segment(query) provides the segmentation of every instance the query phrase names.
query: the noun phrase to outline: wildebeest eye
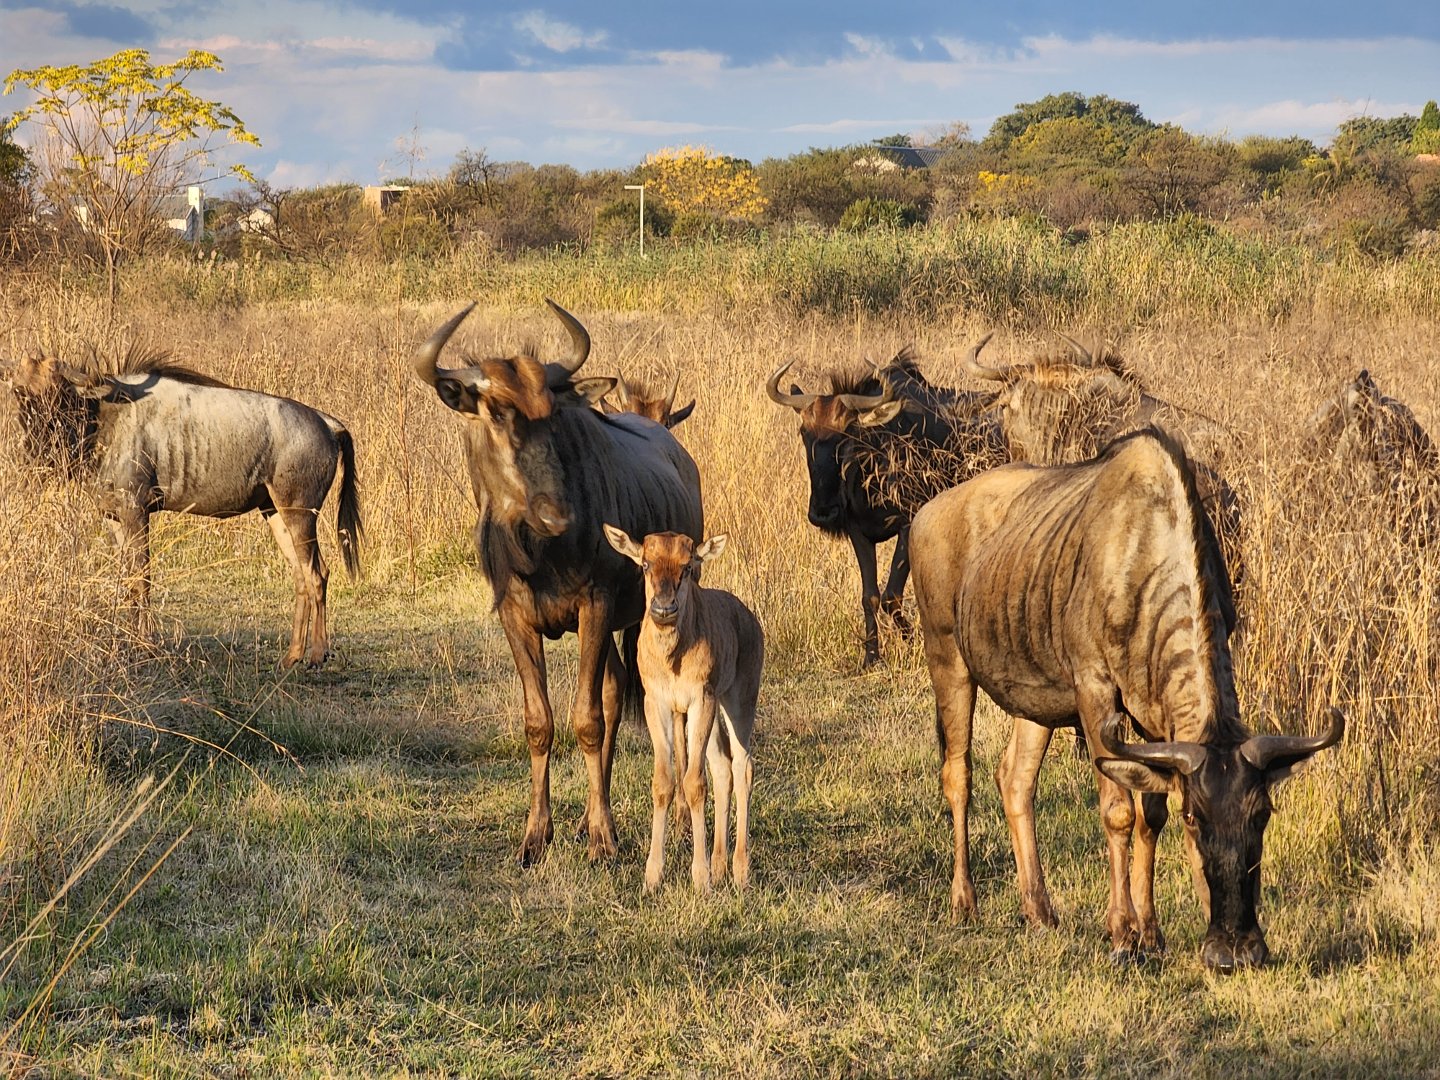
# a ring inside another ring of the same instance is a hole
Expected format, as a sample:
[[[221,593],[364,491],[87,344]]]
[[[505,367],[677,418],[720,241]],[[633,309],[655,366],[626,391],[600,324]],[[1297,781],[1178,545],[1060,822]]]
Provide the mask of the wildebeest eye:
[[[641,567],[642,573],[648,574],[650,570],[650,564],[647,560],[646,562],[642,562]]]
[[[1197,825],[1197,818],[1192,809],[1187,808],[1182,811],[1183,819],[1186,825],[1193,828]]]

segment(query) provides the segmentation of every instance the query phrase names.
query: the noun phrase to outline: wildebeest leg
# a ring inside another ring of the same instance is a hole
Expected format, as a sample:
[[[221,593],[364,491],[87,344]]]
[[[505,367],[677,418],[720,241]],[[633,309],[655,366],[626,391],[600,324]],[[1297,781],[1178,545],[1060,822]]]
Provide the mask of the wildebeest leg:
[[[862,608],[865,630],[863,667],[868,667],[878,662],[880,658],[878,639],[877,610],[880,602],[877,575],[875,545],[852,526],[847,533],[856,557],[861,577],[862,591]]]
[[[971,791],[971,746],[975,685],[956,643],[953,613],[946,619],[940,605],[932,610],[922,603],[921,614],[927,660],[936,699],[936,728],[942,756],[940,775],[942,790],[952,810],[954,861],[951,892],[951,919],[974,918],[977,912],[975,893],[968,863],[968,807]]]
[[[710,874],[713,885],[723,883],[728,873],[728,833],[733,774],[726,708],[722,703],[707,744],[705,754],[715,801],[714,836],[710,866]]]
[[[903,596],[909,573],[909,555],[908,550],[909,528],[905,527],[897,535],[888,578],[881,600],[881,609],[890,617],[901,634],[908,638],[913,630],[902,611]]]
[[[711,887],[710,865],[708,859],[705,811],[707,787],[704,766],[707,746],[716,720],[717,704],[713,693],[707,692],[689,707],[685,731],[687,746],[687,765],[683,780],[683,792],[690,811],[692,840],[692,881],[696,889],[707,892]]]
[[[1211,915],[1211,908],[1209,886],[1204,874],[1202,859],[1193,834],[1189,828],[1185,828],[1183,832],[1185,847],[1195,889],[1202,906],[1203,913],[1207,923]]]
[[[156,639],[156,627],[151,609],[149,551],[149,515],[144,509],[127,509],[107,517],[106,521],[111,530],[119,555],[121,577],[133,609],[137,636],[148,643]]]
[[[306,509],[282,509],[268,515],[267,519],[278,546],[291,566],[295,588],[295,606],[291,642],[283,662],[288,668],[303,659],[312,666],[322,665],[328,653],[325,601],[328,573],[320,553],[316,532],[316,514]]]
[[[1039,771],[1053,733],[1051,728],[1017,717],[1014,722],[1011,738],[996,770],[996,778],[1010,831],[1023,913],[1031,923],[1051,927],[1058,924],[1045,884],[1039,856],[1035,829],[1034,798]]]
[[[1162,952],[1165,946],[1154,904],[1154,876],[1155,854],[1159,836],[1168,819],[1168,804],[1165,794],[1145,793],[1137,796],[1140,802],[1140,811],[1134,829],[1134,848],[1130,870],[1130,890],[1138,921],[1141,949]]]
[[[519,855],[522,866],[530,866],[539,860],[546,846],[554,838],[549,793],[549,761],[553,740],[553,722],[547,689],[546,664],[541,636],[524,615],[507,603],[501,603],[500,617],[522,685],[526,737],[530,753],[531,779],[531,797],[525,832]]]
[[[647,693],[644,704],[645,719],[652,744],[654,760],[652,784],[652,799],[653,803],[651,841],[645,869],[644,888],[647,893],[658,887],[663,877],[665,840],[668,811],[674,796],[676,777],[673,766],[674,754],[672,743],[672,717],[668,707],[663,707],[655,695]]]
[[[617,846],[609,795],[610,778],[616,732],[610,727],[602,706],[608,653],[614,647],[609,622],[609,612],[604,604],[592,601],[581,606],[578,622],[578,653],[575,696],[572,712],[572,721],[577,742],[584,756],[587,770],[588,790],[583,829],[588,839],[588,854],[591,859],[615,856]]]
[[[685,732],[685,723],[686,713],[677,711],[673,717],[673,736],[672,741],[674,756],[673,768],[676,778],[683,778],[688,770],[687,742]],[[676,799],[673,805],[674,827],[682,838],[689,833],[690,821],[688,805],[684,799]]]
[[[734,714],[727,714],[726,720],[733,768],[735,799],[735,837],[733,861],[733,876],[737,888],[745,888],[748,883],[750,864],[748,850],[750,807],[753,782],[753,762],[748,744],[749,734],[749,725],[753,725],[753,702],[750,708],[751,715],[745,731],[738,730],[732,719]]]
[[[1110,879],[1110,900],[1106,921],[1107,928],[1111,936],[1113,958],[1122,959],[1134,956],[1139,940],[1136,912],[1131,899],[1128,872],[1130,840],[1136,817],[1133,795],[1129,790],[1098,773],[1100,811],[1106,834]]]

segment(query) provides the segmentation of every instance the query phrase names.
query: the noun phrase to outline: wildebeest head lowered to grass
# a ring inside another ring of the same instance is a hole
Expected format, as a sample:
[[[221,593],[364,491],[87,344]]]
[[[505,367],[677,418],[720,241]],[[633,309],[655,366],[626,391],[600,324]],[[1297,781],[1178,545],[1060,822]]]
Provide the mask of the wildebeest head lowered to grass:
[[[1313,439],[1336,468],[1347,474],[1356,494],[1376,496],[1388,506],[1388,514],[1408,542],[1425,543],[1440,517],[1440,453],[1407,405],[1382,393],[1368,370],[1363,370],[1311,416],[1309,427]]]
[[[611,632],[637,625],[643,613],[644,591],[639,569],[609,545],[601,528],[608,521],[635,535],[672,531],[700,540],[703,521],[699,473],[689,455],[663,426],[631,414],[606,415],[596,410],[573,378],[590,353],[590,336],[578,320],[548,299],[572,345],[564,360],[543,364],[532,350],[507,358],[467,358],[463,367],[439,368],[441,352],[474,303],[447,321],[418,349],[413,360],[417,375],[465,420],[465,456],[480,515],[476,544],[522,684],[531,769],[530,808],[519,858],[527,865],[538,859],[553,836],[548,775],[553,734],[542,638],[577,632],[579,652],[572,722],[588,771],[588,801],[582,826],[592,858],[615,854],[616,838],[608,793],[625,674]]]
[[[908,546],[910,520],[917,509],[937,493],[1004,459],[998,430],[985,410],[992,396],[931,385],[920,372],[914,355],[907,347],[884,366],[860,375],[830,374],[830,393],[806,393],[793,383],[788,393],[780,389],[780,380],[792,362],[779,366],[766,381],[771,400],[798,411],[810,483],[809,522],[831,535],[847,537],[855,553],[862,578],[862,606],[865,623],[864,662],[867,667],[880,659],[877,610],[884,610],[905,630],[900,610],[909,569]],[[875,546],[896,537],[889,578],[882,596],[878,586]]]
[[[31,462],[92,483],[119,546],[131,580],[143,630],[149,634],[149,518],[155,511],[169,510],[222,518],[257,510],[265,517],[294,574],[296,603],[291,640],[283,662],[321,664],[327,656],[326,595],[328,572],[317,542],[317,519],[339,465],[343,466],[337,525],[346,566],[352,576],[359,573],[360,521],[353,440],[341,421],[293,400],[224,384],[159,356],[132,352],[116,375],[86,371],[47,357],[0,363],[0,376],[12,387],[22,434],[22,452]]]
[[[1097,767],[1110,867],[1109,931],[1117,955],[1163,947],[1153,900],[1154,847],[1168,814],[1166,794],[1180,795],[1196,884],[1210,916],[1201,957],[1220,971],[1264,962],[1269,952],[1257,917],[1263,833],[1271,812],[1270,789],[1343,735],[1344,717],[1334,709],[1327,732],[1310,737],[1252,735],[1241,722],[1228,640],[1235,619],[1225,565],[1184,454],[1168,434],[1149,428],[1115,442],[1093,461],[1056,468],[1012,463],[938,496],[914,518],[912,545],[917,599],[936,702],[942,788],[952,810],[954,833],[953,914],[974,915],[975,895],[968,864],[971,726],[977,686],[1015,718],[1014,732],[996,773],[1014,846],[1023,910],[1032,923],[1055,924],[1038,857],[1033,813],[1036,778],[1054,727],[1079,726]],[[1145,741],[1127,745],[1123,733],[1132,726]],[[1135,866],[1126,868],[1132,828],[1135,836]],[[1138,819],[1131,791],[1142,792]]]
[[[1068,354],[1041,356],[1030,361],[994,367],[982,363],[978,356],[993,335],[987,334],[964,355],[961,366],[974,378],[1001,386],[993,404],[1010,460],[1040,465],[1070,464],[1090,459],[1116,438],[1154,423],[1176,435],[1196,458],[1197,481],[1203,501],[1222,542],[1228,562],[1238,575],[1240,567],[1240,506],[1234,491],[1218,472],[1220,454],[1229,440],[1217,422],[1146,392],[1139,377],[1119,357],[1105,351],[1097,357],[1075,341],[1061,335],[1071,349]]]

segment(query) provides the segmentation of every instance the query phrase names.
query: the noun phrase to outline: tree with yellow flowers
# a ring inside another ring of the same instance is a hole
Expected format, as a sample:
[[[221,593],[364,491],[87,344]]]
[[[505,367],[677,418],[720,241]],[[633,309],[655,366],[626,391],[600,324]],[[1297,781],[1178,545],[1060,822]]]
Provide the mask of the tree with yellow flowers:
[[[678,148],[665,148],[648,156],[644,168],[647,186],[656,198],[677,215],[696,215],[739,220],[755,220],[765,211],[767,201],[760,191],[758,177],[749,163],[712,153],[707,147],[686,145]]]
[[[259,141],[229,107],[194,95],[184,84],[195,72],[224,70],[217,55],[194,49],[172,64],[152,64],[146,49],[128,49],[87,65],[50,66],[12,71],[4,80],[5,95],[21,85],[34,93],[37,99],[5,121],[11,131],[27,120],[39,130],[33,150],[42,195],[65,219],[77,218],[87,245],[93,245],[106,272],[112,305],[117,291],[117,268],[124,257],[139,252],[155,236],[160,200],[188,184],[208,180],[217,140],[259,146]],[[231,165],[222,172],[253,180],[243,165]]]

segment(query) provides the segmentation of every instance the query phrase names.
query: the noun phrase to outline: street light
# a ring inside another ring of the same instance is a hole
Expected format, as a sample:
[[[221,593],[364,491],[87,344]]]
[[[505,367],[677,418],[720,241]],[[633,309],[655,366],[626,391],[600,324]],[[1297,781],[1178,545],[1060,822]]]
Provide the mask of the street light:
[[[639,221],[640,225],[639,236],[639,252],[641,257],[644,258],[644,208],[645,188],[645,184],[632,185],[628,184],[624,186],[626,190],[636,190],[640,192],[639,201]]]

